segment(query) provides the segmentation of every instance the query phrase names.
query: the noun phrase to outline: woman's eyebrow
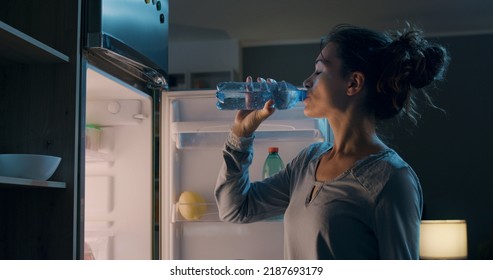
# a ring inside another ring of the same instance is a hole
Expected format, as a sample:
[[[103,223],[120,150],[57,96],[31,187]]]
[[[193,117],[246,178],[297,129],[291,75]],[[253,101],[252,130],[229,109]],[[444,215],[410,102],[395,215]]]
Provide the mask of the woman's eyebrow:
[[[323,64],[330,64],[332,63],[328,60],[324,59],[317,59],[315,62],[315,64],[319,63],[319,62]]]

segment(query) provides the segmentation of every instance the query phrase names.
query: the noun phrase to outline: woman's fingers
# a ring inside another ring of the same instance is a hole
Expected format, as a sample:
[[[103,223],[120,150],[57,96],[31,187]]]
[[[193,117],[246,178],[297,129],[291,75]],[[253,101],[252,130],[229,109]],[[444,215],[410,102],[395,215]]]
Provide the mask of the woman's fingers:
[[[265,103],[263,108],[261,109],[259,113],[260,113],[260,118],[261,116],[262,121],[269,117],[271,115],[275,112],[274,104],[274,100],[270,99]]]
[[[274,105],[274,100],[268,100],[261,109],[255,110],[241,110],[237,112],[232,130],[237,136],[248,136],[254,133],[254,132],[263,121],[273,114],[275,110]],[[260,89],[267,91],[269,90],[269,84],[278,83],[272,79],[267,80],[259,77],[257,81],[260,85]],[[252,92],[253,90],[253,81],[251,76],[247,76],[246,80],[246,85],[247,91]],[[255,98],[249,94],[245,95],[247,105],[251,98]]]

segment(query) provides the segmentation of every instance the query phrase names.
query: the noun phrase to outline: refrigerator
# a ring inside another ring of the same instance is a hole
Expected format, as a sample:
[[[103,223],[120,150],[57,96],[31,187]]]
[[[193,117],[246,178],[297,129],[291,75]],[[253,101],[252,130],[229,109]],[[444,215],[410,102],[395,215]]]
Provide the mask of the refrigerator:
[[[88,253],[96,259],[153,259],[153,250],[158,252],[158,258],[165,259],[283,259],[283,221],[278,219],[248,224],[233,224],[220,221],[214,195],[214,188],[222,160],[222,149],[237,111],[221,111],[216,108],[215,90],[162,92],[159,114],[161,124],[158,138],[153,139],[152,124],[152,101],[150,97],[109,74],[89,65],[87,69],[87,83],[86,122],[100,126],[100,144],[97,150],[86,149],[85,202],[85,241]],[[278,110],[257,129],[254,145],[254,158],[250,170],[251,181],[261,180],[263,164],[271,146],[279,147],[279,153],[285,164],[292,160],[301,149],[316,141],[326,141],[330,139],[330,131],[326,119],[310,119],[303,116],[303,104],[299,103],[291,110]],[[189,220],[181,214],[180,207],[203,207],[203,212],[198,220]],[[194,204],[179,202],[179,196],[186,191],[197,193],[206,201]],[[157,178],[152,177],[154,143],[159,145],[159,174]],[[159,187],[156,191],[153,187],[156,180]],[[121,108],[116,114],[114,107]]]
[[[216,108],[215,90],[168,91],[166,81],[167,63],[167,29],[163,31],[163,24],[145,23],[143,30],[153,30],[148,25],[158,25],[159,33],[153,32],[152,43],[141,44],[149,38],[145,36],[133,45],[134,37],[126,38],[127,32],[120,36],[121,25],[132,23],[131,16],[140,8],[146,21],[162,12],[167,19],[167,1],[162,1],[158,11],[156,1],[126,0],[128,14],[123,13],[116,0],[90,0],[86,12],[100,16],[95,20],[89,15],[87,31],[82,73],[86,95],[83,111],[87,126],[85,135],[84,194],[82,200],[83,210],[84,259],[278,259],[283,259],[283,223],[281,218],[249,224],[233,224],[220,221],[214,197],[215,184],[222,161],[222,149],[237,111],[221,111]],[[253,181],[262,179],[262,168],[270,146],[278,147],[280,156],[286,165],[302,149],[316,141],[330,141],[331,133],[326,119],[310,119],[303,115],[303,104],[299,103],[291,110],[278,110],[257,129],[254,147],[254,156],[249,178]],[[183,192],[194,192],[204,200],[192,202],[179,201]],[[191,209],[200,209],[200,214],[193,220],[182,213]],[[111,25],[116,10],[125,22]],[[156,51],[156,45],[161,52],[166,52],[165,56]]]

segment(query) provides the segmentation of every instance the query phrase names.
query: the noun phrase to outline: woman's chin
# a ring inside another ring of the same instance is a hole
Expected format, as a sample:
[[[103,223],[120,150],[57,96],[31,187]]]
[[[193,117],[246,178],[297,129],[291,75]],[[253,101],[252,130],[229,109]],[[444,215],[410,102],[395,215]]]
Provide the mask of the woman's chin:
[[[306,117],[313,118],[313,112],[308,108],[310,107],[305,106],[304,110],[304,114]]]

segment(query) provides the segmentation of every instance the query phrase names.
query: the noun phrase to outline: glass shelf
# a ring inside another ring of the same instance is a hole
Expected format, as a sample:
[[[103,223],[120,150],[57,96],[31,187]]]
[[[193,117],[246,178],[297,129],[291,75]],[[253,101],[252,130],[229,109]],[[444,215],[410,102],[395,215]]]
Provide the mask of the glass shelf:
[[[172,223],[181,222],[218,222],[222,222],[219,216],[219,212],[216,203],[174,203],[172,211]],[[283,222],[283,215],[263,220],[263,222]],[[188,219],[181,214],[183,211],[188,217],[189,215]]]
[[[214,203],[174,203],[172,211],[172,222],[221,222],[220,218],[219,218],[217,205]],[[184,217],[181,213],[188,213],[188,219]]]
[[[37,187],[58,188],[66,188],[66,183],[62,182],[48,181],[36,180],[20,178],[8,177],[0,176],[0,184],[15,185],[33,187]]]
[[[69,62],[69,57],[62,53],[35,39],[1,21],[0,22],[0,57],[4,57],[11,60],[22,63],[64,63]]]

